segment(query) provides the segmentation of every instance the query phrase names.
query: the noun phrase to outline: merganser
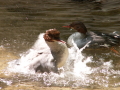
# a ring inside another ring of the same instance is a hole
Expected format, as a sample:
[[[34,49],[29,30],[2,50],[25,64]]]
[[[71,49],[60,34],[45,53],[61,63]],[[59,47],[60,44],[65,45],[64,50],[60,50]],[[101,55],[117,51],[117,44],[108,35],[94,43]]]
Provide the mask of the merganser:
[[[97,33],[91,31],[87,31],[87,29],[83,23],[79,21],[75,21],[77,22],[74,22],[67,26],[63,26],[63,27],[72,28],[70,29],[75,29],[77,32],[74,33],[68,38],[67,43],[71,48],[73,46],[72,41],[72,40],[76,43],[79,48],[82,48],[84,46],[89,42],[90,42],[89,47],[94,47],[92,48],[101,47],[107,47],[120,44],[120,36],[116,34],[112,34],[100,33],[101,32]]]
[[[29,50],[25,56],[23,56],[18,60],[17,60],[16,64],[19,66],[24,66],[24,67],[29,69],[30,70],[34,70],[36,72],[46,72],[50,73],[48,72],[53,72],[57,73],[58,72],[58,68],[63,66],[65,63],[68,57],[68,49],[65,42],[61,40],[60,39],[60,32],[56,29],[50,29],[45,32],[47,33],[43,33],[39,35],[38,39],[35,43],[33,47]]]

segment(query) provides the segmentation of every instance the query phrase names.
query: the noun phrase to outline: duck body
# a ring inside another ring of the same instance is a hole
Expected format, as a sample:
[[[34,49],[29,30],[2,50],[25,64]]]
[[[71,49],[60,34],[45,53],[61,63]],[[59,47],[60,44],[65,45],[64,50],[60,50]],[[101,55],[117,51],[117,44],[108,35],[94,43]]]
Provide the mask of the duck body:
[[[78,47],[78,48],[82,48],[84,46],[89,42],[90,42],[89,45],[89,47],[95,48],[102,47],[107,47],[111,46],[118,45],[120,44],[120,36],[116,34],[109,34],[98,32],[87,31],[86,27],[85,26],[82,22],[74,22],[68,26],[63,26],[66,27],[71,28],[76,30],[78,32],[76,32],[71,35],[70,36],[67,41],[67,44],[71,47],[73,46],[71,42],[73,40],[76,44]]]
[[[58,72],[58,68],[63,66],[65,63],[68,57],[68,49],[65,43],[63,42],[57,41],[55,40],[50,42],[50,41],[44,38],[45,37],[45,33],[41,33],[43,34],[40,34],[37,40],[31,49],[27,51],[25,55],[24,55],[19,59],[16,61],[16,65],[21,66],[25,68],[29,68],[27,69],[32,70],[36,72],[46,72],[50,73],[48,72],[53,72],[57,73]],[[48,31],[50,32],[54,29],[50,30]]]
[[[84,34],[77,32],[74,33],[68,38],[67,43],[70,47],[74,46],[72,42],[73,39],[74,43],[78,46],[77,47],[81,48],[85,46],[88,42],[92,40],[92,38],[89,38],[84,35]]]
[[[90,31],[89,32],[88,31],[86,35],[85,35],[81,33],[77,32],[74,33],[68,38],[67,43],[71,48],[73,46],[71,42],[72,40],[77,44],[78,48],[82,48],[83,47],[89,42],[90,42],[89,45],[89,47],[93,48],[104,47],[108,47],[116,45],[119,45],[120,43],[119,39],[120,41],[120,37],[119,37],[115,35],[111,35],[102,33],[97,33],[99,34]]]

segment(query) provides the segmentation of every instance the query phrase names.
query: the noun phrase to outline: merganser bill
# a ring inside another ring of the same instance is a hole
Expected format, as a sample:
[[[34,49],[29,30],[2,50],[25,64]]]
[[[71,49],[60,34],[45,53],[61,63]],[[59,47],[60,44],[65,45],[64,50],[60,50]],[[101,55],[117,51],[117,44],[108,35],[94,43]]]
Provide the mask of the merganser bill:
[[[113,34],[99,33],[101,32],[97,33],[90,31],[88,31],[84,24],[81,22],[78,21],[74,22],[67,26],[63,26],[63,27],[72,28],[70,29],[75,29],[77,32],[74,33],[68,38],[67,43],[71,48],[73,46],[72,41],[72,40],[76,43],[79,48],[81,48],[87,44],[89,42],[90,42],[89,47],[94,47],[92,48],[101,47],[107,47],[120,44],[120,36],[115,34]]]
[[[19,60],[18,59],[16,63],[19,67],[20,65],[31,70],[34,70],[36,72],[46,72],[50,73],[48,72],[53,72],[57,73],[58,72],[58,68],[63,66],[65,63],[68,57],[68,49],[65,42],[61,40],[60,39],[60,32],[56,29],[50,29],[45,32],[47,33],[43,33],[39,35],[38,39],[35,43],[33,47],[29,50],[25,56],[22,56]]]

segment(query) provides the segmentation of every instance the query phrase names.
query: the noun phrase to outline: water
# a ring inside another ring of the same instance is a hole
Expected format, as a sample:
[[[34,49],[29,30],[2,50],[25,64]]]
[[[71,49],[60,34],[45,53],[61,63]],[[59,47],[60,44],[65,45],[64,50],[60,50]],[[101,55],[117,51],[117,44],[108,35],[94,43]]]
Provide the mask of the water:
[[[106,1],[108,0],[103,0],[102,4],[85,1],[84,2],[80,2],[69,0],[58,0],[60,1],[52,0],[33,0],[35,1],[28,0],[24,1],[18,0],[11,0],[7,1],[5,0],[0,2],[0,46],[1,44],[0,51],[0,88],[3,89],[21,89],[26,90],[28,85],[32,90],[46,86],[45,87],[49,86],[54,87],[61,87],[80,88],[82,89],[87,88],[88,90],[96,88],[100,90],[106,89],[110,90],[114,89],[119,90],[120,84],[120,70],[119,72],[120,66],[119,67],[120,60],[120,55],[116,54],[109,49],[88,50],[84,50],[80,51],[80,60],[76,61],[68,61],[66,65],[62,68],[60,68],[61,73],[59,75],[54,73],[46,74],[47,73],[41,74],[33,74],[27,73],[29,74],[19,73],[11,73],[5,69],[8,67],[8,63],[19,57],[33,45],[36,40],[38,35],[48,29],[53,28],[57,28],[61,33],[61,38],[66,41],[69,35],[75,31],[69,31],[68,29],[61,27],[77,20],[84,22],[88,30],[105,32],[106,33],[111,33],[115,32],[120,35],[119,27],[120,19],[120,0],[114,0]],[[115,49],[120,51],[120,47],[116,45]],[[46,89],[51,89],[50,87]]]

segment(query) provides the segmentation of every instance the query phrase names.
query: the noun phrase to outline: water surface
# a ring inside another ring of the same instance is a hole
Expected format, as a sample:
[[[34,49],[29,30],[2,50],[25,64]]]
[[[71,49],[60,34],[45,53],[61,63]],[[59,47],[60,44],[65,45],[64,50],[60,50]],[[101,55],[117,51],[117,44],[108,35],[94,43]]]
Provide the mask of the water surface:
[[[70,65],[65,65],[68,67],[61,68],[62,72],[59,76],[53,73],[49,74],[37,74],[35,75],[19,73],[10,73],[3,69],[8,66],[8,62],[10,62],[17,58],[19,58],[21,54],[28,50],[34,43],[36,40],[39,34],[44,32],[48,29],[53,28],[60,30],[61,34],[61,38],[66,41],[70,34],[71,36],[71,34],[76,31],[68,31],[70,30],[62,27],[62,26],[66,25],[74,21],[78,20],[84,22],[88,30],[94,31],[98,31],[106,33],[111,33],[115,32],[120,35],[120,1],[118,0],[103,0],[102,3],[98,3],[85,1],[82,2],[70,0],[58,0],[60,1],[52,0],[33,0],[35,1],[29,0],[8,0],[10,1],[3,0],[5,1],[0,1],[0,43],[1,47],[0,52],[0,67],[1,65],[0,72],[1,72],[0,77],[0,88],[2,89],[13,88],[20,85],[20,88],[25,90],[24,86],[27,85],[33,85],[36,87],[32,87],[32,89],[50,86],[53,87],[68,87],[72,88],[73,87],[82,88],[87,88],[88,90],[93,89],[97,89],[102,90],[106,88],[113,90],[115,87],[116,89],[114,90],[119,90],[120,84],[120,70],[119,72],[120,66],[119,67],[120,61],[120,55],[116,54],[109,49],[88,50],[84,50],[81,55],[80,61],[77,67],[76,61],[75,64],[76,68],[80,68],[79,73],[75,75],[71,74],[70,70],[69,69]],[[115,49],[119,51],[120,51],[120,47],[116,45]],[[76,69],[74,70],[76,73]],[[78,66],[81,65],[81,67]],[[68,71],[68,73],[65,72]]]

